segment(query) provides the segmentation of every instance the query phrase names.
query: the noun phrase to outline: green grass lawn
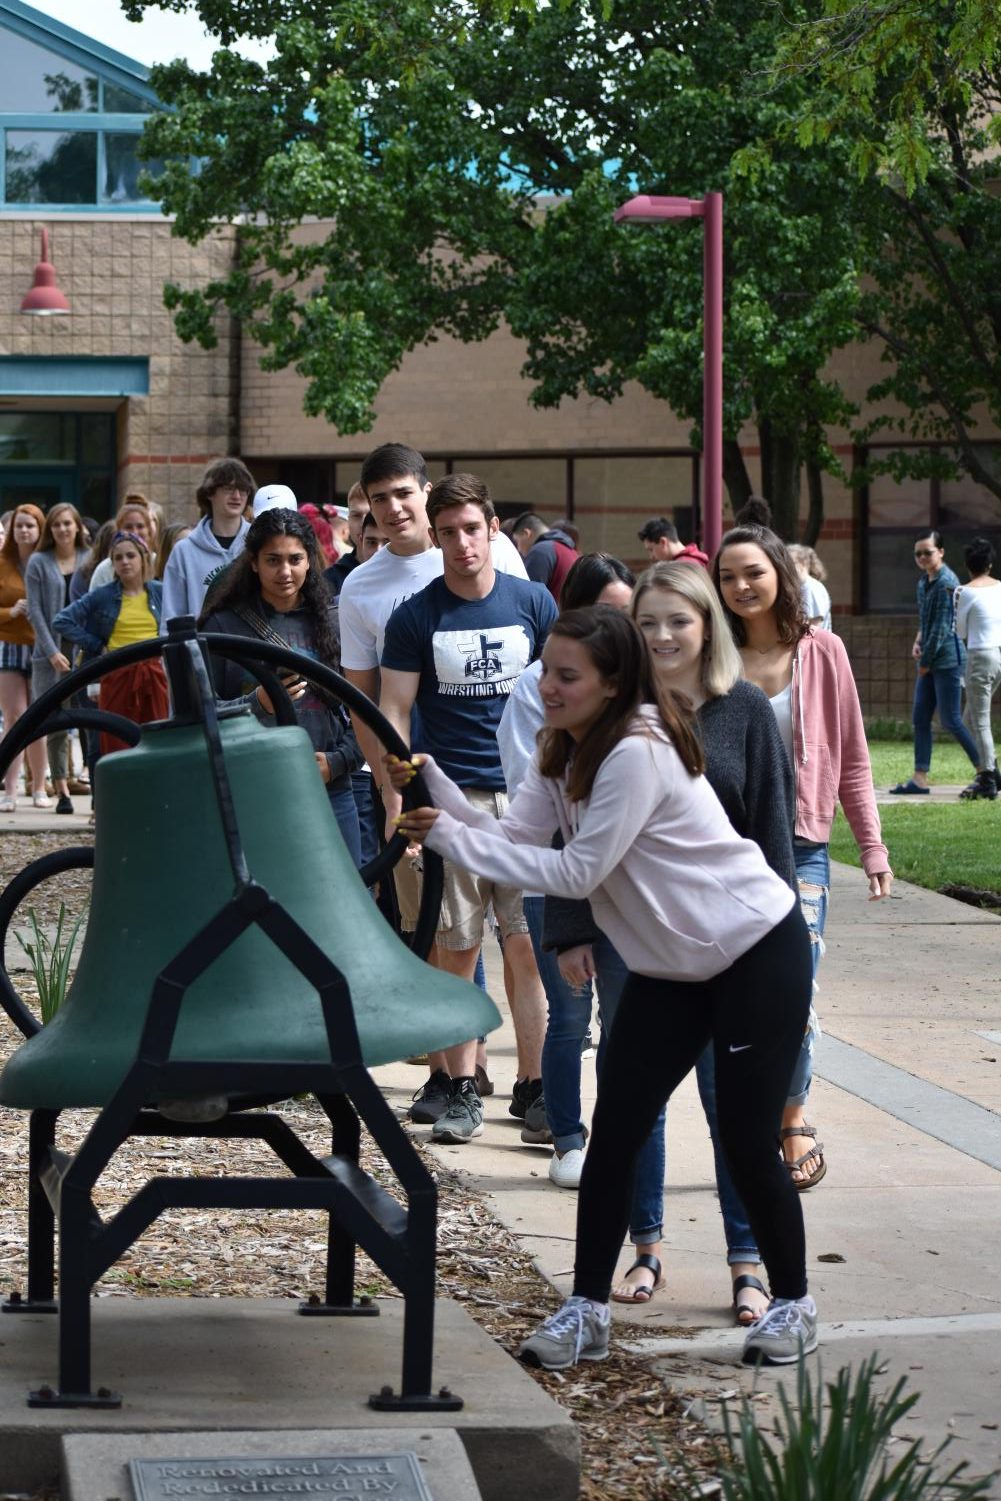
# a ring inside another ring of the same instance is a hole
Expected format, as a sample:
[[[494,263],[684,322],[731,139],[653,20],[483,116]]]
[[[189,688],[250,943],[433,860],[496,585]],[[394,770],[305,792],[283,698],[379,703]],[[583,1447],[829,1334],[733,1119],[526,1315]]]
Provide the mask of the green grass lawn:
[[[955,804],[909,803],[879,807],[884,836],[895,876],[936,891],[952,883],[1001,893],[1001,797],[993,802],[980,800]],[[869,744],[876,787],[887,788],[908,777],[913,769],[913,749],[906,743],[882,741]],[[935,745],[931,774],[932,783],[966,784],[973,774],[964,753],[954,743]],[[843,815],[839,809],[831,837],[831,858],[859,866],[857,850]]]
[[[869,746],[876,788],[886,789],[908,779],[913,773],[913,747],[910,742],[888,741],[870,741]],[[973,779],[974,771],[965,754],[952,739],[934,745],[930,775],[931,784],[957,784],[966,785]]]

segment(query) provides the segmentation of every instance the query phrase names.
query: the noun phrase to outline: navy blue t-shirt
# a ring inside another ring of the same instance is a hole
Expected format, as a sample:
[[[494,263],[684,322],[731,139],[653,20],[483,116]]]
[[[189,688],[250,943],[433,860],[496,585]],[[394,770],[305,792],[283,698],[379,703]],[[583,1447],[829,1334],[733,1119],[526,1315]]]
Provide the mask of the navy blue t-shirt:
[[[546,587],[497,572],[493,589],[485,599],[465,600],[454,594],[440,577],[397,607],[387,623],[381,663],[386,668],[421,674],[417,697],[421,734],[414,748],[430,753],[457,785],[498,790],[505,786],[495,734],[508,697],[526,666],[538,657],[558,611]]]

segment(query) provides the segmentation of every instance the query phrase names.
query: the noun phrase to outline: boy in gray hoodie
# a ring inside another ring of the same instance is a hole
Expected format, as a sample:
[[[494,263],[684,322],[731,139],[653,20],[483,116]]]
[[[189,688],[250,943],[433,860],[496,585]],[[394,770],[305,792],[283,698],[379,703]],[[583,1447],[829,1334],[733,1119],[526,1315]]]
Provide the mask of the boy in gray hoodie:
[[[210,582],[242,551],[248,526],[244,513],[255,493],[256,485],[249,471],[241,461],[231,457],[215,461],[208,466],[196,492],[196,499],[201,519],[189,536],[176,545],[170,556],[164,573],[161,624],[161,634],[166,634],[171,618],[188,615],[198,618]]]

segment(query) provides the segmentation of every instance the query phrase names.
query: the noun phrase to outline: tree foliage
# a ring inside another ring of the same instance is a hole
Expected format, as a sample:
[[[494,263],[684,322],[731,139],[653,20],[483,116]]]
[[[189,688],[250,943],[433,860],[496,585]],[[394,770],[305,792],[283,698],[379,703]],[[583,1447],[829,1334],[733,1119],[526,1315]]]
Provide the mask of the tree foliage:
[[[988,105],[981,117],[993,145],[997,144],[999,127],[993,83],[1001,53],[1001,7],[996,0],[825,0],[821,14],[791,23],[779,49],[775,67],[779,79],[802,78],[809,86],[797,131],[802,144],[824,143],[835,134],[848,133],[853,164],[860,173],[889,173],[900,179],[908,193],[927,178],[935,163],[935,147],[943,117],[975,110],[979,98]]]
[[[882,343],[886,375],[866,393],[877,413],[858,434],[864,439],[896,432],[909,439],[948,445],[942,450],[898,452],[885,464],[900,476],[964,471],[1001,497],[1001,475],[984,445],[976,442],[977,428],[986,416],[995,429],[1001,422],[1001,205],[997,193],[997,155],[1001,115],[1001,9],[996,0],[882,0],[881,4],[826,0],[822,17],[791,27],[780,45],[776,77],[806,83],[796,137],[822,151],[835,131],[857,173],[881,185],[869,285],[859,308],[861,332]]]
[[[239,36],[275,35],[277,54],[266,66],[221,49],[204,75],[180,61],[153,70],[152,83],[171,110],[152,117],[144,134],[143,155],[171,159],[157,190],[180,235],[197,243],[219,219],[241,221],[239,262],[228,276],[201,288],[167,287],[180,336],[212,344],[216,317],[223,308],[242,319],[244,331],[262,346],[265,369],[294,366],[307,381],[306,411],[325,416],[345,432],[370,427],[373,401],[386,376],[415,344],[444,331],[463,339],[483,337],[499,320],[505,274],[494,246],[505,243],[516,208],[500,190],[496,164],[474,153],[475,133],[454,101],[447,58],[463,46],[463,7],[420,3],[280,5],[270,0],[201,0],[199,14],[225,43]]]
[[[825,158],[790,141],[783,128],[796,104],[796,88],[781,94],[760,87],[775,45],[777,18],[757,5],[732,0],[711,6],[615,5],[605,26],[551,13],[515,23],[511,47],[496,51],[490,65],[500,79],[489,127],[512,140],[512,162],[554,201],[523,250],[505,310],[514,331],[527,339],[535,400],[547,404],[578,392],[613,398],[633,379],[693,421],[697,443],[702,394],[702,261],[697,228],[680,223],[633,229],[613,225],[612,208],[636,190],[699,197],[708,189],[722,189],[725,203],[725,396],[726,480],[735,504],[746,497],[751,485],[736,440],[742,425],[752,421],[759,429],[764,484],[781,529],[791,534],[798,514],[800,465],[837,468],[825,434],[829,426],[849,420],[852,408],[824,370],[832,353],[853,338],[858,297],[859,241],[851,202],[870,196],[865,183],[844,188],[845,162],[833,146]],[[578,122],[570,152],[561,158],[566,115]]]
[[[180,235],[197,242],[220,220],[240,220],[240,256],[230,275],[206,286],[166,289],[180,335],[211,344],[217,317],[228,311],[261,346],[264,368],[292,366],[306,379],[306,409],[349,433],[370,428],[378,389],[410,349],[441,334],[482,340],[505,319],[525,342],[533,402],[547,407],[580,393],[610,400],[635,380],[690,421],[700,442],[702,274],[698,227],[682,223],[641,230],[612,225],[612,208],[637,191],[700,196],[711,188],[725,193],[725,477],[735,503],[751,488],[736,436],[748,421],[759,431],[764,485],[787,535],[797,526],[801,466],[810,476],[810,532],[820,526],[820,474],[839,468],[826,434],[856,414],[829,372],[830,356],[866,328],[893,354],[882,393],[915,405],[929,434],[947,433],[962,453],[994,359],[994,322],[977,300],[997,237],[977,228],[985,188],[972,137],[963,136],[962,177],[940,142],[920,199],[857,170],[860,133],[848,119],[813,126],[818,85],[812,67],[771,72],[787,21],[803,29],[818,16],[815,0],[798,0],[782,12],[749,0],[568,0],[550,8],[522,0],[309,0],[169,0],[168,9],[195,9],[226,48],[239,36],[275,36],[276,54],[265,66],[220,49],[206,75],[177,62],[154,70],[152,83],[170,109],[151,118],[142,149],[171,163],[157,187]],[[964,341],[968,329],[980,330],[979,366],[970,365]],[[969,183],[965,230],[958,225],[956,187]],[[949,302],[932,263],[950,260]],[[919,264],[924,280],[912,287],[904,271]],[[954,296],[970,285],[970,306],[960,311]],[[127,0],[126,9],[138,16],[147,0]]]

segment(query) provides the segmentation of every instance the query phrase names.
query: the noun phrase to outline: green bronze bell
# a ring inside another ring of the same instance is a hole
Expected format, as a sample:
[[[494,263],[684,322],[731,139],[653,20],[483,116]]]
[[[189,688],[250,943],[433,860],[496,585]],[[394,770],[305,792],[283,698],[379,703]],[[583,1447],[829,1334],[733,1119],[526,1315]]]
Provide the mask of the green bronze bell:
[[[0,1103],[29,1110],[103,1106],[113,1097],[135,1058],[155,978],[233,893],[233,879],[202,726],[172,722],[144,728],[139,746],[103,758],[96,769],[99,815],[91,909],[77,972],[57,1018],[19,1048],[0,1077]],[[226,766],[249,870],[339,968],[349,984],[364,1063],[375,1065],[446,1047],[493,1030],[500,1021],[495,1006],[477,987],[425,965],[391,932],[362,883],[340,836],[306,735],[299,727],[264,728],[246,713],[220,722]],[[250,928],[186,991],[171,1054],[189,1060],[324,1062],[331,1055],[316,990],[257,927]]]

